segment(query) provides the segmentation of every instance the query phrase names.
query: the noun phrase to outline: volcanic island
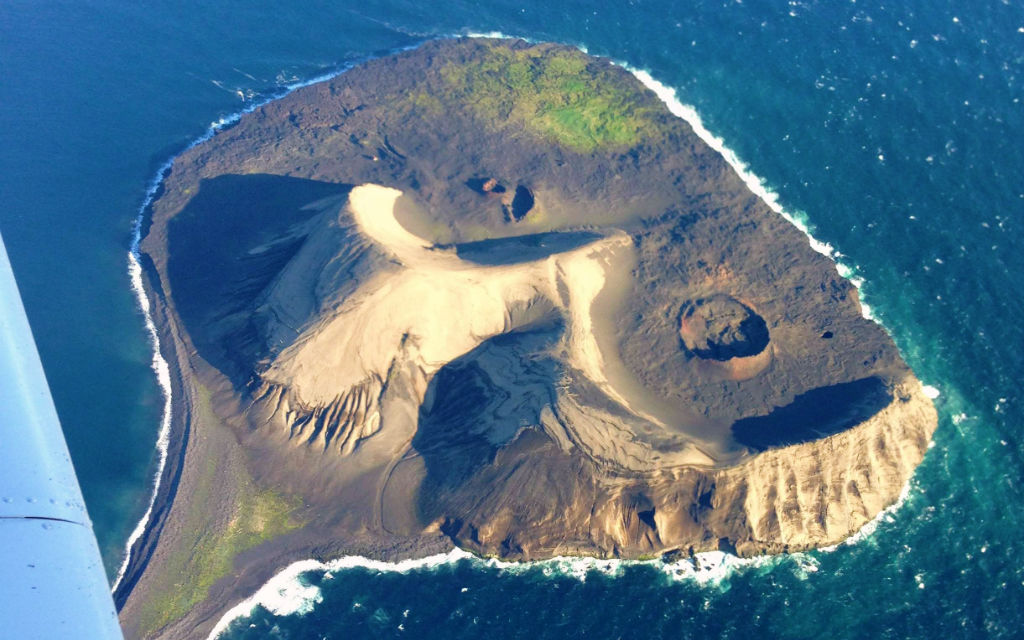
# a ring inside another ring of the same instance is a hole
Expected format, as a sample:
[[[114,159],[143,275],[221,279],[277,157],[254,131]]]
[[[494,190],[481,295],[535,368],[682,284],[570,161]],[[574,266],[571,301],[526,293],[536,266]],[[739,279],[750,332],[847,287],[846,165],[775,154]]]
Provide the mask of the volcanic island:
[[[927,448],[938,419],[931,401],[883,328],[863,316],[856,289],[800,230],[757,198],[725,160],[627,70],[568,46],[475,38],[442,40],[372,61],[259,107],[175,159],[148,213],[141,255],[147,291],[173,387],[171,445],[150,523],[114,596],[129,638],[204,638],[223,613],[293,561],[355,554],[385,560],[421,557],[458,547],[476,555],[526,561],[565,555],[630,558],[684,557],[713,549],[750,557],[838,544],[896,501]]]

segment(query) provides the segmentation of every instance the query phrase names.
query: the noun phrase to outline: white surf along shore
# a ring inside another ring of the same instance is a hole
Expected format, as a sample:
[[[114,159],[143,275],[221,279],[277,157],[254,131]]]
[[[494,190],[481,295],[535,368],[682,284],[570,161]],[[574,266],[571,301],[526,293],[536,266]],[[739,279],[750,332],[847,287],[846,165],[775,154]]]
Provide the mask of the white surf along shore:
[[[254,594],[225,612],[209,636],[209,640],[215,640],[235,619],[249,616],[258,605],[279,616],[307,613],[323,599],[319,588],[308,584],[301,578],[302,574],[313,571],[333,572],[356,568],[382,572],[404,573],[467,560],[481,567],[516,573],[537,569],[584,580],[591,570],[614,576],[627,566],[648,565],[657,568],[674,579],[693,580],[700,584],[716,584],[736,571],[748,568],[788,564],[804,576],[817,571],[818,563],[814,555],[858,543],[872,534],[881,523],[890,521],[907,500],[913,484],[912,478],[904,488],[898,500],[842,543],[813,552],[803,552],[786,555],[739,558],[723,552],[698,553],[694,557],[668,563],[657,560],[641,561],[570,557],[559,557],[543,561],[517,563],[478,558],[460,549],[424,558],[391,563],[358,556],[347,556],[326,563],[311,559],[295,562],[278,573]],[[152,366],[165,401],[156,443],[158,458],[148,508],[129,537],[113,589],[119,585],[130,562],[132,548],[149,526],[161,479],[165,470],[170,433],[172,401],[169,366],[161,354],[159,338],[144,287],[139,247],[146,213],[164,177],[174,162],[173,158],[162,165],[149,185],[135,222],[128,260],[128,272],[153,350]],[[615,61],[656,94],[672,114],[686,121],[701,140],[721,155],[754,194],[804,233],[813,249],[835,261],[839,274],[850,280],[860,292],[864,281],[855,270],[841,262],[842,255],[829,244],[815,239],[802,215],[795,215],[782,207],[779,197],[719,138],[706,129],[695,109],[679,100],[675,90],[655,79],[649,72]],[[286,86],[281,92],[247,105],[241,110],[211,123],[206,132],[186,147],[191,148],[208,140],[246,114],[297,89],[331,79],[352,67],[355,62],[339,70]],[[461,34],[473,37],[509,38],[514,36],[494,32]],[[865,302],[861,293],[861,306],[864,317],[878,322]],[[934,399],[941,393],[935,386],[924,385],[925,395]]]
[[[813,552],[804,552],[782,555],[741,558],[720,551],[696,553],[694,557],[671,562],[656,560],[623,560],[586,557],[556,557],[548,560],[527,562],[512,562],[480,558],[456,547],[448,552],[418,559],[395,562],[378,561],[360,556],[346,556],[326,563],[311,559],[294,562],[278,573],[251,596],[225,612],[209,635],[207,640],[214,640],[228,629],[233,621],[251,615],[256,607],[262,607],[275,616],[304,615],[324,600],[321,589],[308,583],[302,576],[310,572],[323,572],[328,580],[333,572],[360,569],[381,573],[407,573],[426,570],[463,561],[471,562],[479,569],[514,575],[536,570],[552,575],[567,576],[584,582],[592,571],[609,576],[620,575],[626,567],[647,566],[659,570],[671,580],[688,580],[700,585],[715,586],[738,571],[763,567],[787,566],[802,579],[818,571],[819,563]],[[907,483],[896,502],[881,512],[857,532],[840,544],[819,549],[817,553],[830,553],[843,546],[853,545],[867,538],[884,522],[890,522],[909,497],[912,483]]]
[[[132,549],[148,528],[166,466],[172,415],[172,390],[169,365],[161,351],[159,337],[144,285],[140,248],[146,213],[153,201],[165,176],[172,167],[177,155],[160,166],[147,188],[133,224],[131,242],[127,258],[130,286],[135,295],[153,353],[151,365],[164,400],[155,447],[157,451],[157,461],[153,476],[151,493],[146,510],[127,540],[123,554],[123,559],[111,588],[112,592],[118,588],[130,563]],[[303,81],[287,85],[282,90],[268,97],[247,105],[240,111],[224,116],[210,124],[205,132],[186,146],[183,152],[211,139],[217,132],[238,122],[242,116],[297,89],[324,81],[335,77],[353,65],[349,65],[344,68]]]

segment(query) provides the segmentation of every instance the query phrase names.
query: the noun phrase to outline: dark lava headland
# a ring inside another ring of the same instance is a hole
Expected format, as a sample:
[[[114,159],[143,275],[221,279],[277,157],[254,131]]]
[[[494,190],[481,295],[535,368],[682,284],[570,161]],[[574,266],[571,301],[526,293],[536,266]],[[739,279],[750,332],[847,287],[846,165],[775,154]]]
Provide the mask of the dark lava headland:
[[[204,638],[221,614],[293,560],[357,554],[395,560],[458,547],[480,554],[527,560],[570,554],[636,558],[724,549],[742,556],[806,549],[841,542],[894,501],[924,454],[936,422],[936,411],[883,328],[862,316],[856,290],[801,232],[753,195],[725,161],[626,70],[568,47],[506,40],[464,39],[432,42],[364,65],[266,104],[176,159],[152,208],[142,256],[164,355],[171,365],[175,401],[172,446],[151,527],[132,551],[132,563],[116,596],[129,637]]]

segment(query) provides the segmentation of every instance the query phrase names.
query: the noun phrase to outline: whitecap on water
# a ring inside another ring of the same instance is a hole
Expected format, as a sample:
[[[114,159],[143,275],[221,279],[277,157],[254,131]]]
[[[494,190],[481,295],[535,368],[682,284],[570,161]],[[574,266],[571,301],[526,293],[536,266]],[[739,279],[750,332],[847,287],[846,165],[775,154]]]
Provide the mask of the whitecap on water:
[[[841,547],[854,545],[864,540],[873,534],[882,523],[894,523],[896,513],[901,509],[908,499],[913,485],[913,478],[903,486],[896,501],[891,505],[877,514],[873,519],[863,525],[857,532],[838,544],[818,549],[820,553],[830,553]]]
[[[676,90],[655,79],[647,70],[638,69],[622,61],[612,60],[612,64],[622,67],[631,73],[658,97],[673,115],[685,121],[702,141],[718,153],[736,173],[748,188],[770,208],[792,224],[805,235],[810,246],[813,250],[831,259],[836,265],[841,276],[848,279],[859,290],[862,316],[866,319],[881,323],[873,314],[870,306],[864,303],[861,290],[864,280],[855,276],[856,269],[841,262],[842,254],[829,243],[821,241],[813,236],[808,218],[803,212],[795,212],[785,209],[781,204],[779,194],[769,188],[766,181],[751,171],[748,165],[731,149],[725,145],[725,141],[708,130],[694,107],[679,100]],[[499,38],[504,39],[517,38],[535,44],[537,40],[493,31],[484,33],[470,32],[463,35],[475,38]],[[588,54],[587,46],[574,42],[573,46]]]
[[[380,572],[404,573],[418,569],[428,569],[474,557],[463,550],[457,548],[447,553],[434,555],[423,558],[396,562],[385,562],[358,556],[346,556],[326,563],[311,559],[295,562],[274,576],[254,594],[233,607],[222,616],[208,636],[212,640],[223,633],[235,619],[250,615],[258,605],[276,616],[303,615],[324,599],[320,587],[308,584],[302,577],[305,573],[317,571],[325,572],[325,578],[341,570],[360,568]]]
[[[122,581],[130,563],[132,548],[145,532],[151,520],[162,477],[166,467],[172,419],[172,390],[169,364],[162,354],[159,335],[152,315],[150,302],[145,292],[140,247],[146,212],[154,200],[165,177],[170,172],[177,155],[162,164],[148,185],[141,205],[138,210],[133,224],[132,237],[128,255],[128,271],[131,287],[144,320],[144,324],[153,353],[151,365],[164,400],[160,424],[155,445],[158,455],[152,482],[152,490],[146,511],[131,533],[126,542],[123,559],[111,588],[114,592]],[[241,110],[221,117],[209,125],[204,133],[190,143],[185,150],[190,149],[210,139],[220,131],[238,122],[242,116],[297,89],[333,78],[348,69],[350,65],[342,69],[284,86],[281,90],[263,99],[252,102]]]
[[[645,565],[657,568],[672,580],[686,580],[705,585],[720,584],[736,571],[752,568],[773,568],[782,564],[789,564],[799,578],[804,579],[818,570],[818,560],[810,553],[742,558],[722,552],[706,552],[672,562],[615,560],[581,557],[560,557],[538,562],[507,562],[494,559],[480,559],[456,547],[450,552],[420,559],[390,563],[357,556],[347,556],[327,563],[311,560],[297,561],[277,574],[253,595],[230,609],[220,619],[209,636],[211,640],[222,634],[235,619],[250,615],[258,605],[276,615],[302,615],[324,599],[321,590],[303,580],[302,574],[312,571],[323,571],[328,580],[339,570],[359,568],[382,572],[405,572],[432,568],[467,560],[479,566],[516,574],[539,569],[547,575],[570,576],[583,581],[593,571],[610,576],[620,575],[625,567]],[[670,112],[686,121],[697,135],[733,168],[751,191],[806,235],[811,249],[834,260],[840,274],[860,290],[863,279],[855,275],[855,269],[839,261],[841,254],[830,245],[813,237],[805,215],[786,211],[780,203],[778,194],[770,190],[722,140],[706,129],[695,109],[678,100],[675,90],[654,79],[649,72],[615,62],[632,73],[665,103]],[[130,256],[130,268],[135,283],[134,269],[138,267],[138,297],[149,327],[152,323],[138,265],[138,246],[143,216],[172,160],[158,173],[140,210]],[[220,130],[239,121],[243,115],[296,89],[332,78],[344,70],[290,85],[282,92],[214,122],[205,134],[192,143],[191,147],[210,139]],[[908,482],[897,501],[844,542],[821,550],[827,552],[858,542],[871,534],[883,520],[889,520],[906,500],[911,486]],[[162,448],[160,473],[166,456],[166,430],[164,426],[158,444]],[[154,363],[161,359],[155,325],[151,332],[155,355]],[[167,376],[165,422],[170,423],[170,389]],[[146,527],[151,509],[137,528],[128,548]],[[508,38],[499,32],[465,34],[471,37]],[[877,321],[867,305],[861,302],[863,317]]]
[[[593,572],[610,577],[620,576],[626,568],[646,566],[657,570],[673,581],[686,581],[709,586],[721,585],[730,577],[743,570],[762,568],[770,569],[783,564],[790,566],[800,580],[818,571],[818,560],[808,553],[742,558],[720,551],[703,552],[671,562],[659,560],[627,560],[562,556],[540,561],[517,562],[477,557],[457,547],[449,552],[418,559],[388,562],[357,556],[347,556],[328,562],[305,560],[293,563],[277,574],[254,594],[229,610],[221,617],[207,639],[213,640],[226,631],[233,621],[251,615],[258,606],[276,616],[305,615],[324,599],[320,588],[307,582],[302,574],[318,571],[324,572],[324,579],[343,569],[361,569],[384,573],[408,573],[412,571],[429,570],[463,561],[471,562],[478,570],[492,570],[499,574],[520,575],[538,571],[550,578],[569,578],[585,582]],[[461,593],[469,592],[469,588],[462,588]]]

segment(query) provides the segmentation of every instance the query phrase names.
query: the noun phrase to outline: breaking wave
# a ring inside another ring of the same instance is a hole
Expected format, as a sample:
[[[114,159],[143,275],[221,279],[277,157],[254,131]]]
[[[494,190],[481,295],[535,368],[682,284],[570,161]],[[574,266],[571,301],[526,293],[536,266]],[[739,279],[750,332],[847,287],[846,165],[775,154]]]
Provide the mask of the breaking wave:
[[[214,640],[228,629],[234,620],[250,616],[258,606],[276,616],[303,615],[323,601],[322,589],[305,581],[303,574],[315,571],[324,572],[324,579],[330,579],[332,572],[358,568],[381,573],[405,573],[431,569],[464,561],[472,563],[476,569],[496,571],[500,574],[519,575],[538,570],[547,576],[567,576],[584,582],[593,571],[608,576],[619,576],[627,567],[644,566],[655,568],[672,581],[692,581],[702,585],[717,585],[737,571],[754,568],[771,567],[784,563],[789,564],[794,572],[803,579],[818,570],[818,562],[811,554],[799,553],[782,556],[765,556],[742,558],[718,551],[701,553],[678,561],[601,559],[588,557],[558,557],[542,561],[514,562],[480,558],[458,548],[448,552],[419,559],[394,562],[379,561],[359,556],[347,556],[328,562],[304,560],[293,563],[277,574],[254,594],[230,609],[221,617],[207,638]]]
[[[311,559],[296,561],[276,574],[256,592],[224,613],[208,637],[213,640],[226,631],[234,620],[248,616],[259,606],[277,616],[302,615],[309,612],[324,599],[320,588],[305,581],[302,575],[321,570],[328,579],[332,572],[358,568],[379,572],[404,573],[467,561],[480,568],[518,574],[540,569],[545,575],[569,576],[583,581],[594,571],[611,576],[620,575],[626,567],[644,565],[656,568],[672,580],[689,580],[702,585],[717,585],[737,571],[788,564],[803,578],[819,570],[815,554],[832,552],[840,547],[855,544],[870,536],[884,522],[890,522],[909,497],[913,480],[903,488],[898,500],[841,543],[812,552],[742,558],[723,552],[703,552],[677,561],[603,559],[588,557],[558,557],[543,561],[511,562],[480,558],[458,548],[420,559],[388,562],[357,556],[346,556],[326,563]],[[164,396],[165,402],[157,444],[159,459],[148,509],[128,539],[123,562],[114,585],[115,590],[129,565],[132,547],[143,534],[149,524],[166,462],[170,432],[172,401],[169,366],[161,354],[159,337],[143,285],[140,246],[145,215],[173,162],[173,158],[161,166],[148,188],[134,224],[128,270],[154,353],[152,366]],[[673,114],[687,122],[701,140],[721,155],[754,194],[805,234],[812,249],[835,261],[839,273],[860,290],[864,280],[841,261],[842,255],[829,244],[814,238],[805,217],[786,211],[775,193],[718,137],[707,130],[695,109],[679,100],[675,90],[653,78],[650,73],[615,61],[656,94]],[[220,131],[236,123],[246,114],[297,89],[334,78],[362,60],[317,77],[287,85],[279,92],[249,104],[245,108],[211,123],[206,132],[188,145],[187,150],[212,138]],[[514,37],[499,32],[458,34],[473,37],[507,38]],[[861,301],[863,317],[878,322],[868,305]],[[934,386],[925,386],[925,394],[934,399],[940,393]]]
[[[112,591],[117,589],[126,572],[130,562],[132,548],[145,531],[153,512],[161,478],[165,469],[169,442],[172,407],[172,391],[169,366],[161,354],[158,333],[151,312],[150,304],[143,287],[142,269],[138,251],[140,221],[136,220],[131,249],[128,256],[128,270],[132,289],[136,296],[153,352],[151,365],[162,393],[164,401],[156,445],[158,460],[154,475],[152,492],[146,511],[131,533],[127,541],[123,559],[112,587]],[[152,197],[147,194],[147,201]]]
[[[130,283],[140,309],[153,353],[151,365],[162,393],[164,401],[158,434],[155,446],[158,454],[157,465],[153,475],[151,494],[146,511],[131,533],[126,543],[123,559],[112,587],[112,592],[118,588],[130,564],[132,548],[144,534],[150,523],[167,461],[173,405],[173,397],[169,364],[163,356],[158,332],[151,310],[151,304],[145,292],[140,248],[146,214],[154,200],[164,179],[171,169],[177,154],[160,166],[153,178],[149,183],[133,224],[132,237],[127,258]],[[245,115],[300,88],[321,82],[335,77],[357,63],[353,62],[336,70],[305,80],[285,85],[280,90],[252,102],[237,112],[223,116],[209,125],[203,134],[188,144],[178,155],[214,137],[218,132],[235,124]]]
[[[627,567],[645,566],[656,569],[672,581],[689,581],[704,586],[717,586],[738,572],[754,569],[773,569],[787,564],[800,579],[806,579],[819,570],[818,554],[833,552],[842,547],[855,545],[869,537],[884,523],[893,523],[895,515],[909,499],[914,485],[912,478],[903,488],[896,502],[882,511],[845,540],[837,544],[812,551],[742,558],[722,551],[701,552],[675,561],[606,559],[590,557],[559,557],[538,561],[519,562],[477,557],[457,547],[446,553],[395,562],[380,561],[360,556],[347,556],[327,562],[310,559],[294,562],[275,575],[256,592],[224,613],[206,640],[216,640],[235,620],[252,615],[258,606],[276,616],[305,615],[324,600],[321,588],[308,583],[303,576],[310,572],[321,571],[328,580],[333,572],[358,568],[383,573],[407,573],[467,561],[482,570],[493,570],[512,575],[519,575],[538,570],[546,576],[570,577],[584,582],[592,571],[608,576],[620,576]]]
[[[704,125],[700,116],[695,108],[679,100],[676,90],[654,78],[647,70],[636,68],[622,61],[612,59],[612,63],[628,71],[657,96],[673,115],[685,121],[702,141],[718,153],[736,173],[750,191],[763,201],[770,209],[791,223],[805,235],[811,248],[834,261],[839,275],[851,282],[857,290],[862,316],[884,327],[883,323],[874,314],[871,306],[864,301],[864,278],[858,275],[856,268],[841,261],[845,256],[830,244],[814,237],[809,221],[804,213],[790,211],[782,206],[779,194],[769,187],[767,181],[754,173],[750,168],[733,150],[726,146],[724,139],[710,132]],[[531,42],[538,42],[533,39],[494,31],[490,32],[467,32],[466,37],[493,38],[516,38]],[[941,393],[934,385],[924,385],[924,392],[929,398],[934,399]],[[587,47],[578,43],[573,44],[585,53],[589,53]]]

